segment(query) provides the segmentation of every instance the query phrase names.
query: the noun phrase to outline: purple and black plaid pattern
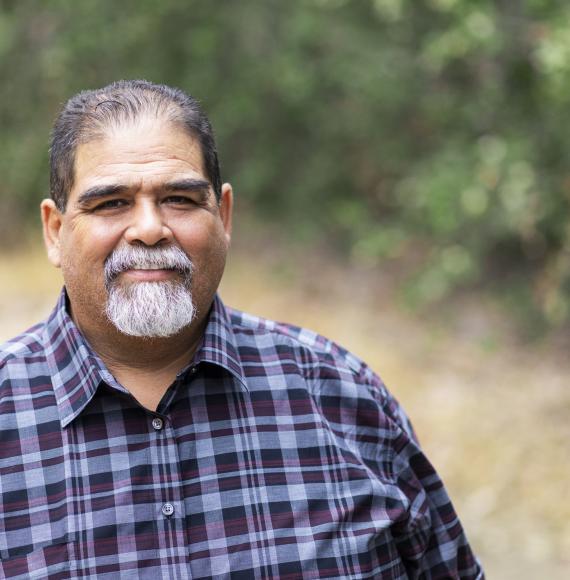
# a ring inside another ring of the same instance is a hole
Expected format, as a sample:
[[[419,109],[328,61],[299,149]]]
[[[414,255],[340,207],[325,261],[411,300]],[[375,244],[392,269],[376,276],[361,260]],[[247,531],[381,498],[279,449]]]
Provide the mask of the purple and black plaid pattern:
[[[216,297],[204,340],[191,365],[178,375],[154,414],[140,406],[111,375],[66,314],[64,292],[50,319],[2,346],[0,361],[0,578],[31,578],[270,579],[365,578],[404,579],[483,578],[483,573],[471,551],[443,485],[418,446],[406,416],[378,378],[363,362],[333,343],[309,331],[253,317],[224,307]]]

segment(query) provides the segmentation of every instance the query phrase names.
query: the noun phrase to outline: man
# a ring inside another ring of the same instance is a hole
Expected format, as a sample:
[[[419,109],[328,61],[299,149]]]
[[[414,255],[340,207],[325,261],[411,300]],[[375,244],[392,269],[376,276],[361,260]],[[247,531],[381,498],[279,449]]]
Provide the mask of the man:
[[[41,203],[44,236],[50,261],[63,272],[65,287],[50,318],[3,346],[0,361],[0,561],[3,578],[285,578],[483,578],[482,574],[440,480],[422,453],[404,413],[375,374],[364,363],[329,340],[302,329],[257,318],[225,307],[216,293],[222,274],[231,234],[232,187],[221,181],[211,126],[193,98],[176,89],[140,81],[122,81],[99,90],[79,93],[65,105],[54,126],[51,153],[51,198]]]

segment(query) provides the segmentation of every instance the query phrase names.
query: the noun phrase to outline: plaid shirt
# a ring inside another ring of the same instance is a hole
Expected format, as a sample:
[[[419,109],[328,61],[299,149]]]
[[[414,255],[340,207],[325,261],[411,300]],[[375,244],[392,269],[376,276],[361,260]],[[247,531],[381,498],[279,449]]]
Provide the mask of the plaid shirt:
[[[201,348],[167,391],[155,413],[143,408],[113,377],[82,336],[67,313],[65,292],[48,320],[5,344],[0,353],[0,576],[10,578],[129,578],[170,579],[207,578],[250,579],[383,578],[483,578],[483,573],[471,551],[443,485],[419,447],[403,411],[378,378],[363,362],[327,339],[306,330],[265,320],[229,309],[215,298]]]

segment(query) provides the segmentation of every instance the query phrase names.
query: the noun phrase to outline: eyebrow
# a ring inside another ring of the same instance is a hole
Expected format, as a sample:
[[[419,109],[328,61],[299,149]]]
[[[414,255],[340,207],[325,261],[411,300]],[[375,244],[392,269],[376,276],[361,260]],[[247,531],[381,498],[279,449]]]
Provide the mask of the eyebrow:
[[[210,183],[206,180],[194,178],[186,178],[166,183],[163,188],[165,190],[170,192],[175,191],[183,191],[200,193],[204,196],[208,196],[210,189]]]
[[[87,204],[95,200],[106,197],[125,192],[129,190],[129,186],[121,184],[112,184],[110,185],[103,185],[90,187],[79,195],[77,202],[80,205]],[[198,192],[205,198],[209,193],[210,184],[207,180],[192,178],[186,178],[169,182],[164,185],[163,189],[170,192],[177,191]]]
[[[123,192],[129,190],[128,186],[120,184],[116,184],[112,185],[108,185],[94,186],[89,188],[80,194],[78,197],[77,203],[81,205],[85,204],[97,199]]]

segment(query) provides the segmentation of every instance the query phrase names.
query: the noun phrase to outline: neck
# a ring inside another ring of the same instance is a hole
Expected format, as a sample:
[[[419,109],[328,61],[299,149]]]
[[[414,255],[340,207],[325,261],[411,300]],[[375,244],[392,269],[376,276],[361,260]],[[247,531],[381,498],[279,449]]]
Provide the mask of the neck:
[[[116,368],[130,369],[150,373],[162,370],[166,367],[176,367],[180,370],[189,363],[199,346],[202,336],[202,332],[196,332],[195,328],[183,330],[175,336],[164,338],[144,338],[127,336],[116,331],[112,334],[106,334],[102,336],[96,336],[92,333],[84,333],[94,351],[99,355],[111,371]]]
[[[150,372],[175,364],[179,360],[183,367],[189,362],[201,342],[207,321],[207,316],[200,317],[176,334],[168,337],[137,337],[124,334],[117,330],[115,326],[107,320],[100,320],[98,324],[86,324],[72,315],[73,320],[87,339],[93,349],[111,369],[116,366],[127,368],[140,369]]]
[[[156,409],[165,392],[175,379],[177,374],[190,363],[201,342],[207,321],[207,315],[194,320],[192,324],[173,336],[164,338],[145,338],[128,336],[120,332],[107,320],[99,320],[99,324],[85,324],[72,315],[73,320],[84,335],[92,348],[100,357],[118,382],[128,389],[135,398],[144,406],[152,410]]]
[[[192,359],[202,340],[208,317],[207,313],[197,318],[189,325],[176,334],[165,338],[153,338],[130,336],[118,331],[116,327],[106,318],[91,319],[86,320],[80,319],[72,311],[72,318],[87,340],[92,348],[101,358],[110,371],[117,377],[116,371],[121,370],[121,374],[132,372],[137,374],[142,372],[146,374],[163,373],[168,369],[175,374],[184,368]]]

